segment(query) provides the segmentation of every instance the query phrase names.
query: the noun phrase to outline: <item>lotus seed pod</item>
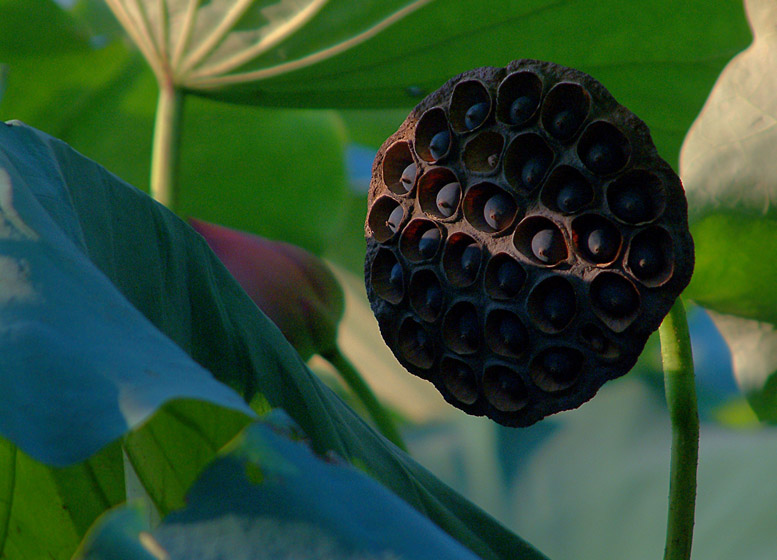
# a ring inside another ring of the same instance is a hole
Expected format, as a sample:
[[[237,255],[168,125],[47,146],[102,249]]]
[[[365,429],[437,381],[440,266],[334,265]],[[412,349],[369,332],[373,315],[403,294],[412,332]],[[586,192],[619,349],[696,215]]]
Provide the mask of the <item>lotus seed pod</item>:
[[[620,104],[593,78],[573,69],[534,60],[518,60],[503,68],[480,68],[456,76],[421,102],[377,153],[368,200],[366,278],[367,294],[385,340],[405,369],[433,383],[448,402],[469,413],[487,416],[506,426],[527,426],[554,412],[581,406],[607,381],[630,371],[647,341],[690,280],[693,268],[693,243],[688,230],[686,201],[680,179],[657,153],[646,125]]]

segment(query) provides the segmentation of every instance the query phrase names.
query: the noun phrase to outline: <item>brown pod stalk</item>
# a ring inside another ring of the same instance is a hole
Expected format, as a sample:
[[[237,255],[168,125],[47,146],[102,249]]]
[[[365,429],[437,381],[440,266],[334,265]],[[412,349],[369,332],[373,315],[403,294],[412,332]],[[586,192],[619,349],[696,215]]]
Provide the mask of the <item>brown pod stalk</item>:
[[[407,370],[434,383],[446,400],[469,413],[489,417],[506,426],[527,426],[550,414],[576,407],[591,398],[606,381],[623,375],[633,367],[646,342],[690,280],[694,261],[693,243],[688,228],[686,199],[678,176],[657,153],[646,125],[615,100],[599,82],[581,72],[543,61],[518,60],[503,68],[480,68],[458,75],[422,101],[379,150],[373,168],[366,225],[367,249],[365,272],[368,297],[386,342]]]

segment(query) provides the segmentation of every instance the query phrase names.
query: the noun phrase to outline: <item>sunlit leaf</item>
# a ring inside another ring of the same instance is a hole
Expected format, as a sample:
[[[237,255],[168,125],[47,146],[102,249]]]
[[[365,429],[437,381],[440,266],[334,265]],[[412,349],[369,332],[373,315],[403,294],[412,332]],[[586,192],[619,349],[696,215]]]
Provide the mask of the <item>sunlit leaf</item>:
[[[739,386],[750,402],[751,406],[761,420],[777,423],[777,330],[773,323],[760,322],[731,315],[714,313],[710,314],[730,347],[735,375]]]
[[[755,37],[751,46],[730,62],[720,76],[702,111],[687,135],[681,153],[681,174],[687,193],[697,256],[695,274],[686,296],[710,309],[732,317],[716,314],[716,322],[731,346],[736,377],[760,418],[771,420],[777,419],[777,373],[770,357],[777,351],[777,337],[767,335],[777,323],[777,214],[774,204],[777,196],[777,162],[773,154],[777,138],[777,100],[773,94],[777,84],[777,39],[773,31],[777,22],[777,6],[765,0],[747,0],[745,4]]]
[[[6,439],[0,439],[0,546],[4,558],[46,558],[58,560],[68,560],[88,528],[102,512],[124,500],[123,473],[121,467],[121,453],[118,444],[113,444],[89,460],[66,468],[53,468],[34,460]]]
[[[162,407],[147,424],[127,435],[123,447],[140,482],[159,512],[163,515],[175,509],[183,507],[185,495],[204,467],[212,460],[216,453],[242,429],[249,420],[245,415],[203,402],[188,400],[177,400]]]

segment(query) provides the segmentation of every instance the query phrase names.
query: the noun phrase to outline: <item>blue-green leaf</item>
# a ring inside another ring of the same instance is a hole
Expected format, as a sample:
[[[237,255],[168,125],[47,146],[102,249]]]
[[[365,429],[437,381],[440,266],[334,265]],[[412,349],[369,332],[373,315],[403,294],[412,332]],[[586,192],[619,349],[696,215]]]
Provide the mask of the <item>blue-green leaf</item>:
[[[177,347],[132,306],[90,260],[97,248],[84,240],[91,234],[86,223],[80,221],[69,185],[76,181],[106,187],[106,192],[92,191],[92,210],[104,207],[109,188],[125,188],[117,178],[45,135],[20,125],[0,125],[0,340],[0,393],[4,395],[0,411],[0,432],[37,460],[57,465],[79,462],[147,419],[165,402],[177,398],[195,398],[251,413],[238,395],[213,379],[211,375]],[[152,208],[160,221],[172,219],[160,208]],[[139,257],[128,253],[117,266]]]

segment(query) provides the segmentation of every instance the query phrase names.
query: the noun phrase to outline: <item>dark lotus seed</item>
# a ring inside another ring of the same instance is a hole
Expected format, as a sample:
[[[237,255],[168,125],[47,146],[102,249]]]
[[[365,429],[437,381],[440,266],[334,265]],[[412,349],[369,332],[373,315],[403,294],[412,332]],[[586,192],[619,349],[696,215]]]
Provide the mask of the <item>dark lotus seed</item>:
[[[461,257],[461,265],[462,269],[470,279],[474,278],[480,265],[481,255],[480,249],[477,243],[470,243],[464,250]]]
[[[467,310],[460,316],[458,323],[458,336],[463,346],[468,350],[473,350],[477,348],[479,340],[479,328],[476,314],[472,310]]]
[[[657,275],[664,267],[664,257],[658,244],[643,239],[639,242],[633,244],[629,256],[629,266],[635,275],[639,278],[643,280],[649,279]]]
[[[404,170],[401,176],[400,181],[402,185],[406,192],[410,192],[412,189],[415,182],[417,171],[416,165],[413,162],[404,169]]]
[[[431,316],[436,317],[442,308],[443,298],[443,293],[441,288],[438,284],[435,283],[428,285],[425,296],[425,300],[423,303],[423,311]]]
[[[619,247],[619,240],[617,234],[610,228],[603,227],[594,229],[589,232],[587,240],[587,248],[590,255],[595,262],[602,263],[611,261],[615,256]]]
[[[525,404],[527,396],[526,388],[518,376],[510,375],[506,372],[499,376],[497,394],[492,396],[490,399],[494,407],[504,412],[511,412],[521,409]]]
[[[636,223],[648,221],[652,216],[652,203],[649,196],[643,191],[635,188],[629,188],[621,191],[613,196],[611,202],[611,209],[616,216],[627,222]]]
[[[628,315],[636,309],[638,304],[637,296],[628,282],[624,280],[611,278],[607,278],[599,287],[596,295],[597,301],[601,308],[608,314],[616,318],[622,318]]]
[[[547,167],[546,163],[543,158],[537,157],[532,157],[523,165],[521,177],[522,182],[528,190],[531,190],[538,186],[545,174]]]
[[[534,112],[537,102],[533,97],[524,95],[519,97],[511,103],[509,114],[509,120],[511,124],[519,124],[527,120]]]
[[[572,318],[575,310],[574,294],[565,289],[557,289],[545,295],[542,307],[542,313],[545,319],[554,329],[559,330],[564,328]]]
[[[436,133],[432,138],[429,147],[430,153],[434,161],[441,159],[448,151],[450,143],[450,133],[446,130]]]
[[[546,264],[554,264],[565,257],[565,253],[563,240],[557,230],[551,229],[545,229],[537,232],[533,237],[531,243],[532,252],[537,259]]]
[[[526,341],[526,333],[522,324],[516,319],[508,315],[502,318],[499,324],[498,329],[499,334],[502,344],[507,351],[513,354],[519,354],[524,348]]]
[[[565,139],[571,136],[576,131],[580,124],[578,115],[572,109],[564,109],[551,118],[550,127],[550,133],[557,138],[561,139]]]
[[[508,221],[512,218],[513,204],[506,194],[498,193],[489,198],[484,205],[484,217],[487,224],[496,231],[500,231],[508,225]]]
[[[419,240],[418,249],[422,258],[427,259],[433,257],[437,251],[440,241],[441,235],[439,230],[435,226],[422,234]]]
[[[401,264],[397,261],[393,266],[390,272],[389,277],[389,284],[395,288],[402,289],[403,283],[403,272]]]
[[[553,380],[563,386],[573,380],[576,374],[576,361],[570,353],[562,350],[550,350],[543,356],[542,365],[543,369]]]
[[[488,114],[489,108],[489,104],[485,102],[480,102],[470,107],[467,111],[464,118],[464,123],[467,130],[473,130],[482,124],[485,120]]]
[[[495,153],[488,156],[487,161],[488,166],[492,168],[496,167],[498,163],[499,159],[499,155]]]
[[[390,214],[386,223],[387,227],[389,228],[392,233],[396,233],[398,230],[402,221],[404,214],[403,210],[401,206],[397,206]]]
[[[452,371],[448,374],[449,378],[446,384],[457,399],[467,404],[473,404],[477,399],[477,386],[473,375],[469,367],[460,363],[454,365]]]
[[[615,147],[609,143],[601,142],[597,142],[591,146],[585,156],[585,165],[595,173],[603,175],[615,172],[623,165],[622,157],[617,152]]]
[[[588,201],[586,194],[586,186],[578,181],[572,181],[565,184],[558,192],[556,202],[560,211],[566,214],[574,213],[584,206]]]
[[[425,362],[430,358],[432,347],[431,341],[427,332],[416,323],[411,326],[412,331],[407,333],[407,336],[401,338],[401,351],[410,361]]]
[[[436,204],[439,211],[443,217],[450,217],[454,213],[457,206],[458,206],[460,194],[460,184],[457,182],[452,182],[447,184],[441,188],[436,197]]]
[[[592,327],[587,331],[583,333],[583,338],[587,345],[594,351],[598,353],[604,352],[607,347],[607,342],[602,333]]]
[[[515,296],[519,291],[523,283],[523,274],[518,264],[511,260],[506,260],[499,265],[496,274],[497,285],[503,294],[509,298]]]

